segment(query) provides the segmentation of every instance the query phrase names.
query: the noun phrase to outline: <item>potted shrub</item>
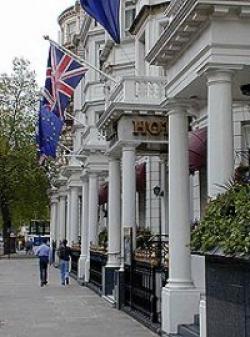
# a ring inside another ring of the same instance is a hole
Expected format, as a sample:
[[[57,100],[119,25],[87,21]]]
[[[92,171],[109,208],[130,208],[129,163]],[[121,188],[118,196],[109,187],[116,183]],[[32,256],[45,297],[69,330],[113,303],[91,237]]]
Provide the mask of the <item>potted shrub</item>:
[[[238,167],[234,180],[228,184],[223,194],[218,195],[216,199],[209,202],[203,219],[193,230],[191,240],[191,244],[192,250],[206,255],[206,287],[207,309],[207,337],[232,336],[238,336],[245,337],[250,335],[250,318],[248,314],[248,310],[250,299],[250,234],[250,198],[249,167]]]

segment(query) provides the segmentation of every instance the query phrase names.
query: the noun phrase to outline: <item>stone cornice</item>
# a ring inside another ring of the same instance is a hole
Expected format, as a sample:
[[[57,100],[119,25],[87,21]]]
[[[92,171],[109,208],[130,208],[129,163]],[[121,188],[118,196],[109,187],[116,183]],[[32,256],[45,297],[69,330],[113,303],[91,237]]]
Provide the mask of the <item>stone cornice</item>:
[[[61,188],[61,187],[66,185],[67,181],[67,180],[64,176],[60,174],[54,181],[53,184],[56,188]]]
[[[75,6],[71,6],[67,8],[62,12],[58,18],[58,24],[61,26],[65,20],[66,20],[72,17],[76,16]]]
[[[170,0],[169,1],[165,1],[165,3],[163,3],[152,5],[144,5],[136,16],[129,30],[129,31],[132,35],[136,35],[139,31],[142,26],[145,22],[149,15],[156,14],[162,12],[166,9],[170,2]]]
[[[138,103],[116,102],[112,102],[106,110],[101,116],[97,123],[97,127],[98,129],[105,130],[109,125],[118,120],[124,115],[131,115],[140,114],[140,111],[144,111],[142,112],[148,111],[147,115],[154,115],[157,110],[158,113],[166,111],[163,107],[160,106],[161,101],[159,104],[152,105],[145,103]]]
[[[87,158],[92,154],[104,154],[106,150],[106,145],[95,145],[91,144],[93,145],[85,145],[79,150],[79,154],[82,155],[86,155],[86,159]]]
[[[70,165],[62,167],[61,171],[64,176],[68,178],[69,178],[74,174],[80,172],[81,172],[82,169],[80,165]]]
[[[250,4],[249,0],[236,1],[226,0],[185,0],[179,1],[181,5],[180,5],[177,12],[172,15],[171,12],[168,12],[169,18],[169,24],[145,58],[150,64],[161,65],[167,68],[173,64],[183,52],[209,23],[211,17],[218,17],[222,19],[232,15],[247,18],[245,17],[250,17]]]

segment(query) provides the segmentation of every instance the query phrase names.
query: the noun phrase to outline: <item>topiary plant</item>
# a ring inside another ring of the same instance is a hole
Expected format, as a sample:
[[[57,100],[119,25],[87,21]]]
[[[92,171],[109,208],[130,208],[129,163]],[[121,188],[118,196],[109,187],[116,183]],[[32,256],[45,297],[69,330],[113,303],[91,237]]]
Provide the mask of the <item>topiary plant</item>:
[[[238,178],[234,180],[233,184],[228,188],[224,194],[219,195],[216,199],[209,202],[203,219],[198,226],[196,226],[192,233],[191,240],[191,248],[195,251],[199,251],[204,253],[210,251],[215,248],[219,248],[224,254],[242,256],[249,255],[250,251],[250,186],[244,175],[242,180]]]

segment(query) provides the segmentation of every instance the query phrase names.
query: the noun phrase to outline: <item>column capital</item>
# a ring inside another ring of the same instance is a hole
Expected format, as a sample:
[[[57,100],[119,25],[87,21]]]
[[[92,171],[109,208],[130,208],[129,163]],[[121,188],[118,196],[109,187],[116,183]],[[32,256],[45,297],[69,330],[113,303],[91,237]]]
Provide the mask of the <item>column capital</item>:
[[[58,196],[56,195],[52,195],[50,199],[50,204],[52,205],[53,204],[57,204],[59,200]]]
[[[130,144],[124,144],[122,147],[122,152],[125,151],[135,151],[136,150],[136,146],[134,146]]]
[[[119,156],[109,155],[108,154],[108,159],[109,163],[112,162],[120,162],[121,160]]]
[[[205,74],[207,79],[207,84],[208,86],[216,84],[225,83],[230,83],[232,82],[232,78],[234,74],[235,73],[231,70],[210,69],[209,69]]]
[[[187,116],[189,115],[188,110],[190,110],[192,108],[193,104],[192,100],[184,99],[169,99],[165,101],[165,104],[164,104],[167,110],[167,115],[180,114],[186,115]]]
[[[58,191],[58,197],[62,198],[60,197],[66,197],[67,195],[67,189],[65,188],[60,188]]]
[[[221,77],[230,78],[234,75],[235,71],[243,70],[241,65],[219,64],[210,64],[203,67],[198,71],[198,75],[205,75],[208,79],[211,77]]]
[[[88,178],[97,178],[98,177],[98,173],[96,172],[90,172],[92,171],[88,172]]]
[[[57,196],[61,199],[62,198],[66,199],[67,195],[67,193],[63,192],[59,193],[59,196]]]
[[[88,175],[84,174],[86,175],[82,175],[80,178],[83,183],[88,183]]]

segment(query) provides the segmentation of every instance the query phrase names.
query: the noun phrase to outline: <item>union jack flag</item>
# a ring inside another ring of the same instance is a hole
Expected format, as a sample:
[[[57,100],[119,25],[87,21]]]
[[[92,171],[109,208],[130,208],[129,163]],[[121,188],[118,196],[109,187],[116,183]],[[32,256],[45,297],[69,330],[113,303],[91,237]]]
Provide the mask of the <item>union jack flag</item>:
[[[46,75],[45,87],[43,91],[43,96],[44,96],[42,104],[48,106],[51,112],[53,112],[62,120],[64,120],[64,112],[67,106],[68,105],[76,87],[89,68],[83,66],[72,57],[59,49],[55,45],[51,44],[50,47]]]

